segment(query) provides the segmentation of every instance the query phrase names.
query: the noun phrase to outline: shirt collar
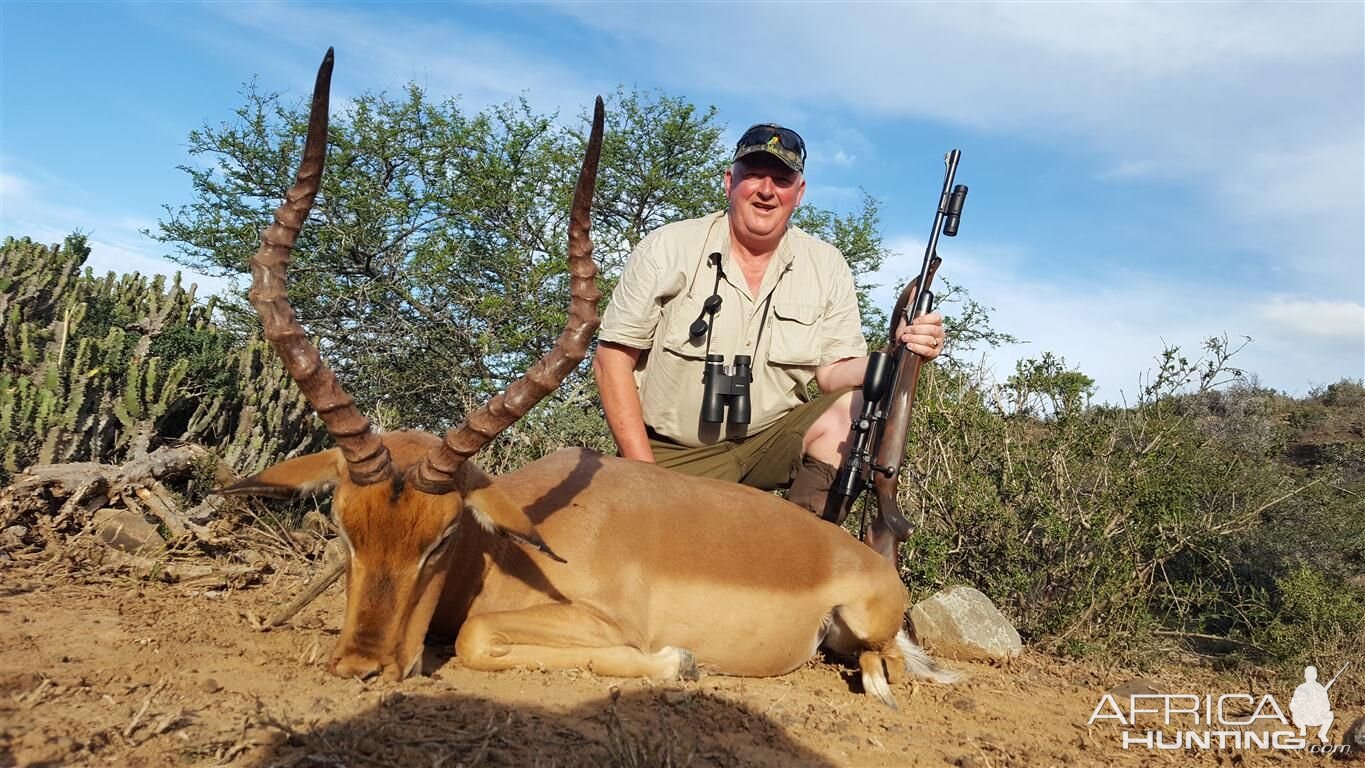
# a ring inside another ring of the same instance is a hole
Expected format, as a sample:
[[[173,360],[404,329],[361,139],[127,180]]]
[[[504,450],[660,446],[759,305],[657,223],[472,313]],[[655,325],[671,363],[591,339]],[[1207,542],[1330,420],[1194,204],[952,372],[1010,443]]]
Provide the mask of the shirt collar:
[[[719,251],[723,256],[722,266],[729,280],[738,287],[743,283],[742,274],[730,255],[730,246],[731,242],[728,212],[723,210],[713,216],[704,254]],[[784,273],[792,269],[795,256],[790,240],[792,226],[790,222],[768,266],[759,294],[754,297],[754,301],[760,301],[775,288],[777,282]],[[741,276],[730,279],[731,274]]]

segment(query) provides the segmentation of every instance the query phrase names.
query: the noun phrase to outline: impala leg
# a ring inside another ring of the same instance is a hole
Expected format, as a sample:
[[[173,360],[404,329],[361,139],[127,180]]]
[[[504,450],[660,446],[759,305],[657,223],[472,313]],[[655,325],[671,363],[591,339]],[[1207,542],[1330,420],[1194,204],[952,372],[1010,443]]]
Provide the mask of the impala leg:
[[[857,655],[864,692],[877,698],[895,710],[896,704],[890,688],[893,681],[903,679],[904,662],[898,645],[901,617],[901,597],[898,590],[882,591],[869,590],[834,609],[823,643],[827,648],[844,655]]]
[[[692,654],[684,649],[668,647],[652,654],[628,644],[619,628],[572,605],[556,604],[520,610],[479,615],[466,620],[456,640],[456,654],[471,668],[486,671],[496,671],[514,668],[581,669],[612,677],[641,677],[661,679],[697,679],[698,673]]]

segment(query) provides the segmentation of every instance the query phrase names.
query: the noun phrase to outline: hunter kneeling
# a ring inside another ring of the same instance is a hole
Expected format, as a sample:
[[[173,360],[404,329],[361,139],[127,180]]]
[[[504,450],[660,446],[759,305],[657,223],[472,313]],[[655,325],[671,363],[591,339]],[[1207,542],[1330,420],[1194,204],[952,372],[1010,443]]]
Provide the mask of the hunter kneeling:
[[[757,124],[742,134],[723,180],[728,210],[660,227],[641,241],[631,254],[605,313],[594,367],[606,416],[622,457],[664,466],[686,474],[727,480],[765,490],[790,488],[790,501],[828,519],[840,519],[829,493],[848,450],[851,424],[862,409],[862,391],[868,359],[852,272],[841,251],[791,225],[791,218],[804,195],[806,147],[798,133],[774,124]],[[927,361],[942,351],[944,331],[941,315],[931,312],[898,324],[893,339]],[[896,542],[871,540],[867,542],[893,562]],[[810,400],[807,386],[814,381],[823,396]]]

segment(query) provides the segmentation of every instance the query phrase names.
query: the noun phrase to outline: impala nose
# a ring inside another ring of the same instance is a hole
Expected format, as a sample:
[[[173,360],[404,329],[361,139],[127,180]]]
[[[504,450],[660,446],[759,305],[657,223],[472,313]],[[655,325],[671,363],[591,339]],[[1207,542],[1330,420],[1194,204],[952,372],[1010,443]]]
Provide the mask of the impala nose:
[[[382,670],[382,664],[377,660],[354,655],[346,655],[333,658],[330,670],[335,675],[346,678],[354,678],[362,680],[368,680],[377,676]]]

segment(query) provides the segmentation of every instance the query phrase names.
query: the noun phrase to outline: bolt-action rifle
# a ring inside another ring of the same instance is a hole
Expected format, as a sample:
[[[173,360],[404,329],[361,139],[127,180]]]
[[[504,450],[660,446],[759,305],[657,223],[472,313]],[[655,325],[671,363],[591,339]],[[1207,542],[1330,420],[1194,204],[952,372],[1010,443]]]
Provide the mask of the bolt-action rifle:
[[[906,455],[908,426],[923,358],[898,341],[896,331],[902,320],[907,324],[932,310],[933,295],[929,288],[941,261],[936,252],[939,235],[956,236],[968,187],[953,184],[961,153],[956,148],[945,155],[946,174],[920,273],[902,291],[891,316],[887,348],[870,354],[862,388],[863,407],[850,432],[850,450],[837,476],[825,514],[826,519],[841,525],[868,483],[875,487],[878,514],[869,527],[863,519],[863,540],[895,565],[900,544],[908,538],[913,527],[900,509],[897,499],[897,479]]]

